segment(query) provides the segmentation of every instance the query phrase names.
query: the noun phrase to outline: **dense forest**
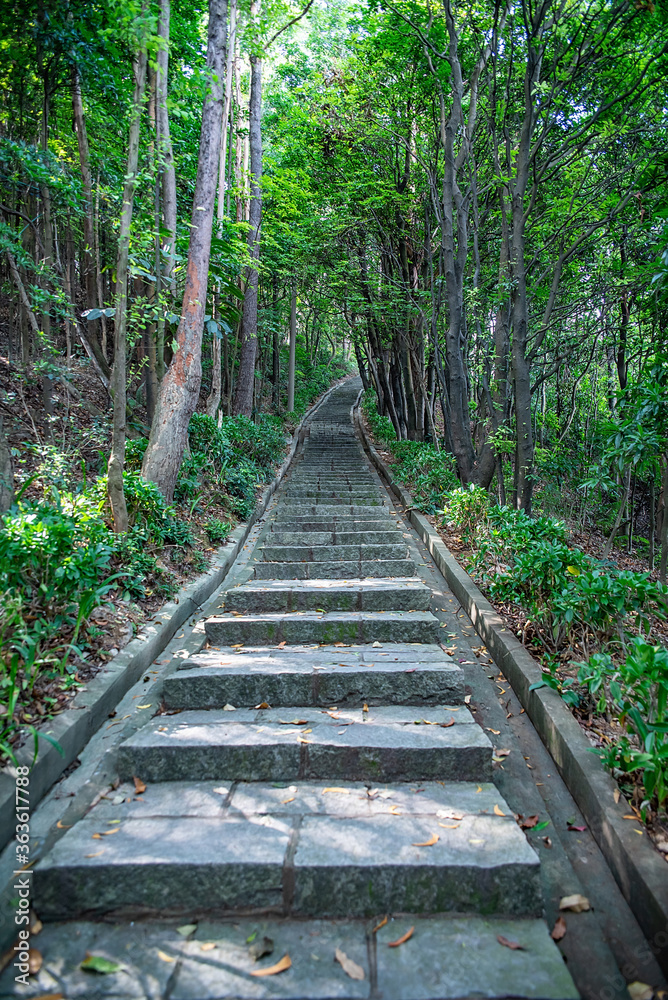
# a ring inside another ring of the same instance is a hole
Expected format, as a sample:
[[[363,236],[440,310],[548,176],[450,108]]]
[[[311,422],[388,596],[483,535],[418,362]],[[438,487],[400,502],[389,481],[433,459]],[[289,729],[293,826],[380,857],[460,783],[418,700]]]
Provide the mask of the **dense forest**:
[[[472,487],[524,516],[550,514],[600,541],[598,555],[631,555],[639,568],[665,581],[668,555],[668,135],[668,7],[648,0],[401,2],[249,0],[20,0],[0,7],[0,379],[0,651],[3,663],[1,749],[10,755],[20,727],[59,710],[67,696],[187,574],[205,568],[208,552],[253,511],[257,494],[285,453],[286,437],[312,402],[336,379],[358,370],[382,432],[410,468],[408,478],[431,514],[441,510],[452,487]]]

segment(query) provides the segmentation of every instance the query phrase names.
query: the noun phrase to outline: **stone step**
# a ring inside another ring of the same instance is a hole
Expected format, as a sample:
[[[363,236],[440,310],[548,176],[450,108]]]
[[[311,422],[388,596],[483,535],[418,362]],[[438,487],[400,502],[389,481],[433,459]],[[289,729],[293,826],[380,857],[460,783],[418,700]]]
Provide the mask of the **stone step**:
[[[399,538],[396,543],[380,545],[369,544],[353,545],[294,545],[262,544],[259,549],[265,562],[318,562],[341,561],[403,559],[407,556],[408,547],[405,541]]]
[[[493,785],[461,782],[420,782],[418,788],[405,784],[382,787],[345,782],[301,781],[280,788],[277,782],[221,785],[205,780],[148,785],[138,801],[131,784],[118,788],[119,806],[103,800],[62,838],[34,870],[33,901],[42,919],[69,918],[85,913],[100,916],[118,910],[178,912],[268,909],[297,916],[368,917],[388,913],[476,912],[480,914],[539,915],[542,905],[537,856],[514,821],[511,810]]]
[[[299,503],[294,501],[289,504],[289,513],[292,518],[313,517],[320,518],[334,516],[339,517],[349,515],[357,517],[368,517],[377,518],[389,513],[389,509],[385,504],[385,500],[379,498],[378,502],[363,505],[344,503]]]
[[[312,531],[305,539],[303,531],[274,531],[271,536],[271,544],[290,546],[298,545],[302,547],[306,541],[310,547],[319,546],[359,545],[364,544],[375,545],[402,544],[401,532],[390,525],[384,530],[377,530],[349,531],[345,529],[329,531]]]
[[[492,746],[480,727],[464,720],[464,708],[446,717],[447,726],[391,722],[391,716],[370,709],[365,713],[366,721],[335,720],[321,712],[321,721],[309,721],[309,711],[299,706],[292,709],[283,722],[262,721],[262,725],[249,721],[250,711],[238,716],[239,710],[184,711],[174,716],[159,716],[120,746],[117,753],[117,771],[124,780],[137,774],[142,781],[195,780],[292,781],[302,779],[321,779],[332,785],[340,780],[385,781],[447,780],[478,781],[491,780]],[[297,720],[299,725],[282,724]]]
[[[326,502],[333,502],[341,500],[354,503],[364,503],[368,501],[374,503],[381,500],[378,489],[374,486],[363,489],[359,488],[347,488],[342,484],[329,488],[289,487],[285,490],[284,497],[297,500],[302,502],[312,500]]]
[[[272,534],[285,531],[298,532],[303,536],[304,532],[323,532],[346,531],[362,532],[369,531],[388,531],[395,525],[400,529],[403,523],[389,516],[363,519],[350,515],[337,518],[333,517],[318,520],[310,519],[298,519],[285,515],[276,517],[269,525]]]
[[[349,580],[345,582],[320,579],[288,584],[284,581],[252,581],[232,588],[224,594],[224,610],[245,613],[292,611],[320,609],[327,611],[429,611],[431,599],[431,591],[426,585],[414,578],[398,579],[394,578],[369,581]]]
[[[298,580],[322,578],[346,580],[360,578],[403,577],[415,576],[416,570],[412,559],[394,559],[333,560],[325,562],[281,562],[259,561],[254,564],[254,575],[256,579],[267,580]]]
[[[384,643],[379,649],[367,646],[216,649],[207,649],[190,658],[180,661],[177,670],[164,679],[164,697],[167,707],[173,709],[196,709],[221,708],[227,704],[246,707],[266,703],[277,706],[375,705],[422,705],[445,701],[451,704],[461,703],[465,694],[462,670],[440,647]]]
[[[440,624],[438,619],[428,611],[335,611],[322,613],[306,611],[289,613],[273,612],[243,615],[223,614],[208,618],[205,623],[206,636],[211,644],[230,646],[240,643],[255,645],[284,642],[288,644],[316,643],[320,644],[389,642],[418,643],[438,643]]]

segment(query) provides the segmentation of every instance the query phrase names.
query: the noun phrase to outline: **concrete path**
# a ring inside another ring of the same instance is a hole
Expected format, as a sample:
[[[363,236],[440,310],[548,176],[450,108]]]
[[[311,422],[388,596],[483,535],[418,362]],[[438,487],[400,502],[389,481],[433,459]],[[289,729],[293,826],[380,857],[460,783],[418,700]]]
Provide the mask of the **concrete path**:
[[[426,584],[415,546],[368,465],[353,430],[349,412],[359,389],[357,379],[338,388],[316,414],[300,459],[273,502],[255,543],[250,545],[211,613],[165,672],[160,713],[130,731],[114,752],[115,779],[51,846],[34,871],[34,908],[47,925],[37,940],[46,960],[29,988],[13,986],[11,969],[0,978],[0,996],[134,997],[169,998],[387,998],[423,1000],[481,996],[567,999],[579,996],[543,917],[545,880],[536,850],[528,842],[495,780],[507,753],[471,715],[460,641],[452,608],[437,617],[433,603],[453,600]],[[105,975],[78,968],[87,952],[113,959],[120,967]],[[288,954],[291,968],[272,976],[256,976]],[[248,950],[267,937],[272,951],[256,960]],[[592,930],[592,947],[604,965],[610,956]]]

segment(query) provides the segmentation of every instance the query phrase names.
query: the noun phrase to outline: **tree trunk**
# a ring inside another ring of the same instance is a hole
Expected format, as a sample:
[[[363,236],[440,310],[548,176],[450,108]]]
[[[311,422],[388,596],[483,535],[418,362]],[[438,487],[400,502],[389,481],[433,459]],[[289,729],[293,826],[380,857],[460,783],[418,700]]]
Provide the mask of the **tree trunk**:
[[[9,510],[14,500],[14,474],[12,456],[8,441],[4,431],[3,419],[0,414],[0,515]]]
[[[287,411],[294,412],[295,378],[296,342],[297,318],[297,292],[296,283],[293,282],[291,297],[289,344],[288,388]]]
[[[156,90],[156,122],[157,156],[162,179],[162,216],[164,229],[169,234],[162,247],[163,251],[167,256],[162,276],[167,295],[170,300],[173,296],[173,274],[175,259],[175,247],[177,212],[176,177],[167,104],[168,90],[168,68],[170,28],[170,0],[160,0],[160,11],[158,25],[158,36],[161,42],[157,57]],[[165,370],[165,360],[164,339],[165,321],[162,316],[158,321],[156,343],[156,372],[158,380],[162,380]]]
[[[663,493],[663,510],[660,535],[660,560],[659,577],[662,583],[667,583],[668,557],[668,452],[663,457],[664,464],[662,489]]]
[[[83,253],[84,271],[83,275],[86,298],[86,308],[91,309],[97,305],[96,270],[93,256],[95,244],[92,187],[92,179],[90,167],[90,155],[84,116],[78,67],[73,66],[71,77],[72,103],[75,129],[77,137],[82,184],[83,204],[83,220],[84,249]]]
[[[198,401],[201,383],[201,356],[203,329],[220,148],[227,27],[227,0],[209,0],[207,59],[209,81],[203,109],[200,145],[184,296],[177,338],[178,348],[162,381],[149,441],[142,468],[144,478],[157,484],[167,499],[171,500],[186,444],[188,425]]]
[[[261,189],[262,165],[261,108],[262,92],[262,59],[257,55],[251,55],[251,86],[249,108],[249,132],[251,167],[251,182],[249,210],[249,251],[251,263],[248,272],[244,296],[241,330],[241,351],[233,409],[235,415],[242,414],[249,417],[252,413],[257,347],[257,338],[260,236],[262,213],[262,193]],[[260,0],[255,0],[251,5],[251,14],[254,19],[260,18]]]
[[[117,533],[128,531],[128,516],[123,485],[123,471],[125,458],[126,418],[127,282],[130,233],[137,176],[142,108],[146,81],[147,61],[146,38],[140,50],[133,55],[132,67],[134,82],[132,117],[130,125],[128,154],[126,167],[116,266],[116,283],[114,329],[114,360],[111,383],[113,410],[112,444],[108,467],[108,480],[107,487],[113,515],[114,529]]]

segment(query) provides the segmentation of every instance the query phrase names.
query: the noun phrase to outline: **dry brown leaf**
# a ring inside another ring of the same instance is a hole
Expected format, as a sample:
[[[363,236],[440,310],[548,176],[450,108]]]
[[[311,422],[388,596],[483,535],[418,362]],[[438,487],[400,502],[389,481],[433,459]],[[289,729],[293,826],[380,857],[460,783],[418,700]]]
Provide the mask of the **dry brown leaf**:
[[[309,744],[313,742],[301,736],[297,736],[298,742],[305,744]]]
[[[287,953],[284,957],[272,966],[262,969],[254,970],[250,972],[250,975],[256,977],[272,976],[280,973],[290,968],[292,964],[291,959]]]
[[[39,918],[33,913],[31,915],[30,933],[32,937],[40,933],[43,928],[43,924]]]
[[[575,893],[564,897],[560,900],[559,909],[571,911],[577,913],[590,910],[590,903],[588,898],[580,894]]]
[[[365,702],[363,705],[363,709],[361,710],[365,713],[368,713],[369,711],[369,707],[367,703]]]
[[[331,787],[326,787],[323,789],[321,794],[331,793],[346,794],[350,794],[350,790],[346,788],[333,786]]]
[[[438,826],[448,829],[457,829],[460,825],[460,823],[448,824],[441,823],[439,822]]]
[[[215,942],[205,942],[200,945],[200,950],[203,952],[207,952],[215,949],[216,947]]]
[[[121,827],[117,827],[111,830],[105,831],[102,834],[102,836],[107,836],[115,834],[119,832],[120,828]]]
[[[92,835],[92,839],[101,839],[102,835],[102,834],[96,832]]]
[[[565,936],[567,929],[566,923],[563,917],[558,917],[551,933],[551,936],[554,941],[560,941]]]
[[[412,846],[422,847],[426,847],[435,845],[440,839],[438,834],[434,833],[430,838],[430,839],[424,842],[413,842]]]
[[[493,810],[495,815],[503,817],[505,814],[496,803]]]
[[[141,794],[145,791],[147,787],[145,783],[135,776],[133,776],[133,780],[135,788],[135,794]]]
[[[412,926],[406,933],[396,940],[392,942],[388,943],[388,947],[397,947],[401,945],[407,941],[413,936],[414,930],[414,926]]]
[[[654,993],[653,988],[649,985],[639,981],[635,981],[627,985],[628,992],[632,1000],[651,1000]]]
[[[32,999],[34,1000],[64,1000],[63,994],[59,992],[54,992],[56,993],[42,994]]]
[[[383,917],[383,919],[372,929],[372,933],[375,933],[384,926],[388,923],[388,917],[387,915]]]
[[[43,961],[43,956],[36,948],[29,948],[28,953],[28,959],[29,975],[36,975],[42,967]]]
[[[402,814],[398,808],[394,803],[390,807],[389,811],[394,815],[402,815]]]
[[[534,828],[537,824],[539,820],[539,815],[537,814],[525,818],[521,815],[518,816],[518,821],[520,826],[522,830],[530,829]]]
[[[284,640],[280,642],[275,648],[279,649],[283,649],[284,648],[286,644],[286,640]]]
[[[349,977],[354,980],[365,980],[365,972],[363,968],[347,956],[342,950],[337,947],[335,951],[335,958]]]
[[[93,858],[101,855],[105,852],[103,851],[99,851],[99,852],[87,854],[84,855],[85,858]]]
[[[265,701],[264,701],[254,707],[257,710],[262,710],[269,709],[270,705]]]
[[[489,731],[495,735],[500,735],[500,731],[487,727],[486,727],[488,732]]]
[[[68,825],[64,824],[59,820],[55,826],[59,829],[67,829],[71,828],[71,825]]]
[[[621,792],[619,788],[616,788],[613,793],[613,798],[616,805],[619,801],[621,796]]]
[[[157,954],[161,961],[168,963],[172,963],[176,961],[176,957],[169,955],[162,950],[158,949]]]
[[[502,945],[512,950],[525,950],[524,946],[515,941],[512,941],[506,938],[502,935],[497,935],[497,941]]]
[[[281,804],[287,804],[294,801],[295,799],[295,797],[293,796],[291,797],[281,801]]]

